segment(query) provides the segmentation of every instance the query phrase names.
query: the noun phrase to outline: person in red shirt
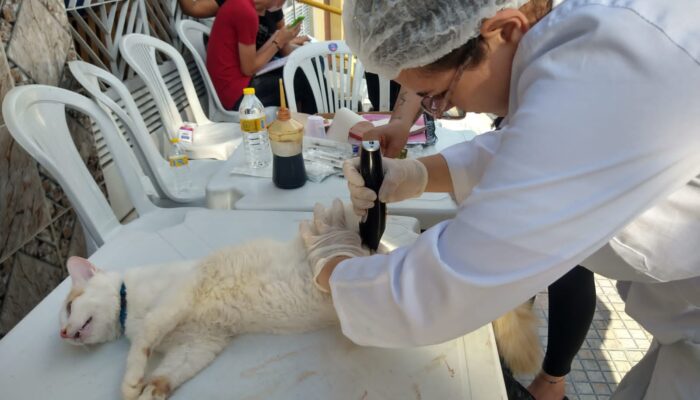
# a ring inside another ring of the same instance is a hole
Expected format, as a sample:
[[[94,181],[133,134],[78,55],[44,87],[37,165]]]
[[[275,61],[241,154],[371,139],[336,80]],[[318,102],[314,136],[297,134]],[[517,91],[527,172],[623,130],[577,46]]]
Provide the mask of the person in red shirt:
[[[279,105],[279,92],[277,79],[281,77],[282,69],[259,76],[254,75],[275,56],[286,56],[298,46],[308,41],[308,37],[298,37],[301,25],[291,28],[285,26],[283,15],[280,9],[284,4],[285,0],[227,0],[219,7],[209,39],[207,53],[207,68],[222,105],[228,110],[237,110],[245,87],[255,87],[257,97],[267,106]],[[297,74],[295,81],[295,89],[299,78],[301,74]]]

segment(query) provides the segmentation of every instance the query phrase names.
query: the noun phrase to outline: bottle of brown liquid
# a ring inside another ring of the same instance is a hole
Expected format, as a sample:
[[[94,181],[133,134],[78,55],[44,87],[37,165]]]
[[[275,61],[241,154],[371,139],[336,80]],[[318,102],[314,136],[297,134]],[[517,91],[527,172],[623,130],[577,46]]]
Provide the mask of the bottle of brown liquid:
[[[268,133],[273,155],[273,183],[278,187],[284,189],[292,189],[300,187],[304,185],[307,179],[303,156],[303,145],[304,125],[291,118],[291,114],[286,107],[282,78],[280,81],[281,106],[277,115],[277,119],[268,126]]]

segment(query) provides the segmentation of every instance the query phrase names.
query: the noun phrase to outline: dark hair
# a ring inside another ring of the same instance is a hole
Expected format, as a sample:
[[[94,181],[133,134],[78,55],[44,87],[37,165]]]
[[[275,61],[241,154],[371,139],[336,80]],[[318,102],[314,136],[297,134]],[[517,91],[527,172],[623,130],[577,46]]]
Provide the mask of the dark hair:
[[[461,46],[451,51],[451,52],[430,64],[426,65],[424,68],[431,72],[438,72],[457,68],[466,61],[466,68],[471,68],[480,64],[485,58],[487,54],[488,46],[486,42],[480,35],[471,39]]]

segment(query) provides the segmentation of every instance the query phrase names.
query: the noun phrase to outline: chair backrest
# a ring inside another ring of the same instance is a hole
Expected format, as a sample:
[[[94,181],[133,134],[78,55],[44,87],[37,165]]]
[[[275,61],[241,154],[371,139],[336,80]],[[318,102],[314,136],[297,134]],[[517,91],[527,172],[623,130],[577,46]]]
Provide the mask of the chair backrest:
[[[66,120],[66,108],[74,109],[90,117],[104,134],[105,140],[116,162],[118,170],[128,189],[130,199],[141,216],[155,209],[140,184],[140,178],[136,170],[128,163],[117,161],[127,159],[130,151],[124,138],[118,133],[107,115],[92,100],[70,91],[50,86],[38,85],[27,85],[14,88],[6,96],[3,102],[3,114],[8,128],[14,139],[56,179],[66,193],[92,239],[100,246],[119,230],[121,226],[104,195],[83,162],[73,141]]]
[[[145,83],[152,95],[159,110],[164,127],[168,135],[174,137],[178,130],[183,124],[182,118],[161,74],[156,57],[156,50],[171,59],[176,67],[194,118],[197,124],[206,124],[211,122],[204,114],[191,77],[185,61],[181,54],[173,47],[167,43],[156,38],[141,34],[130,34],[123,37],[119,45],[120,52],[129,65]]]
[[[292,51],[283,71],[285,90],[291,112],[296,112],[296,98],[294,90],[294,76],[298,68],[301,68],[310,84],[315,100],[318,112],[329,113],[344,107],[356,111],[361,100],[360,96],[362,84],[364,77],[364,67],[343,41],[322,42],[308,43]]]
[[[236,119],[238,113],[234,111],[229,111],[225,109],[221,103],[206,66],[207,50],[205,43],[205,38],[210,37],[211,27],[193,20],[179,20],[176,25],[176,30],[180,39],[192,55],[204,82],[208,97],[208,105],[209,119],[218,120],[217,113],[224,113],[231,114],[232,118]]]
[[[117,127],[117,121],[113,119],[114,115],[121,120],[131,141],[135,144],[134,152],[140,166],[154,185],[159,197],[164,198],[171,196],[175,178],[167,162],[159,152],[140,113],[137,105],[127,87],[118,78],[107,71],[94,65],[81,61],[73,61],[68,63],[71,72],[75,78],[106,112],[112,120],[115,127]],[[108,85],[116,95],[116,100],[109,96],[100,84]],[[120,99],[123,107],[117,103]]]
[[[390,106],[390,101],[391,91],[390,80],[380,76],[378,77],[379,85],[379,109],[378,111],[382,112],[386,112],[391,111]]]

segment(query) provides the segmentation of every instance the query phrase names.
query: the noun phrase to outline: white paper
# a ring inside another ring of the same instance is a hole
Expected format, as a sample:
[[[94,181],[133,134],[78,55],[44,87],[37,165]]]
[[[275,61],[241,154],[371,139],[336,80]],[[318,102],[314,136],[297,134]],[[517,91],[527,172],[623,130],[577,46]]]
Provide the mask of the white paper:
[[[367,121],[362,117],[351,110],[346,108],[341,108],[336,111],[332,124],[327,132],[327,137],[328,139],[343,143],[347,143],[350,129],[356,124],[360,122]]]
[[[273,70],[279,69],[285,65],[288,59],[288,57],[283,57],[271,61],[269,62],[260,69],[256,74],[257,76],[262,75]]]

